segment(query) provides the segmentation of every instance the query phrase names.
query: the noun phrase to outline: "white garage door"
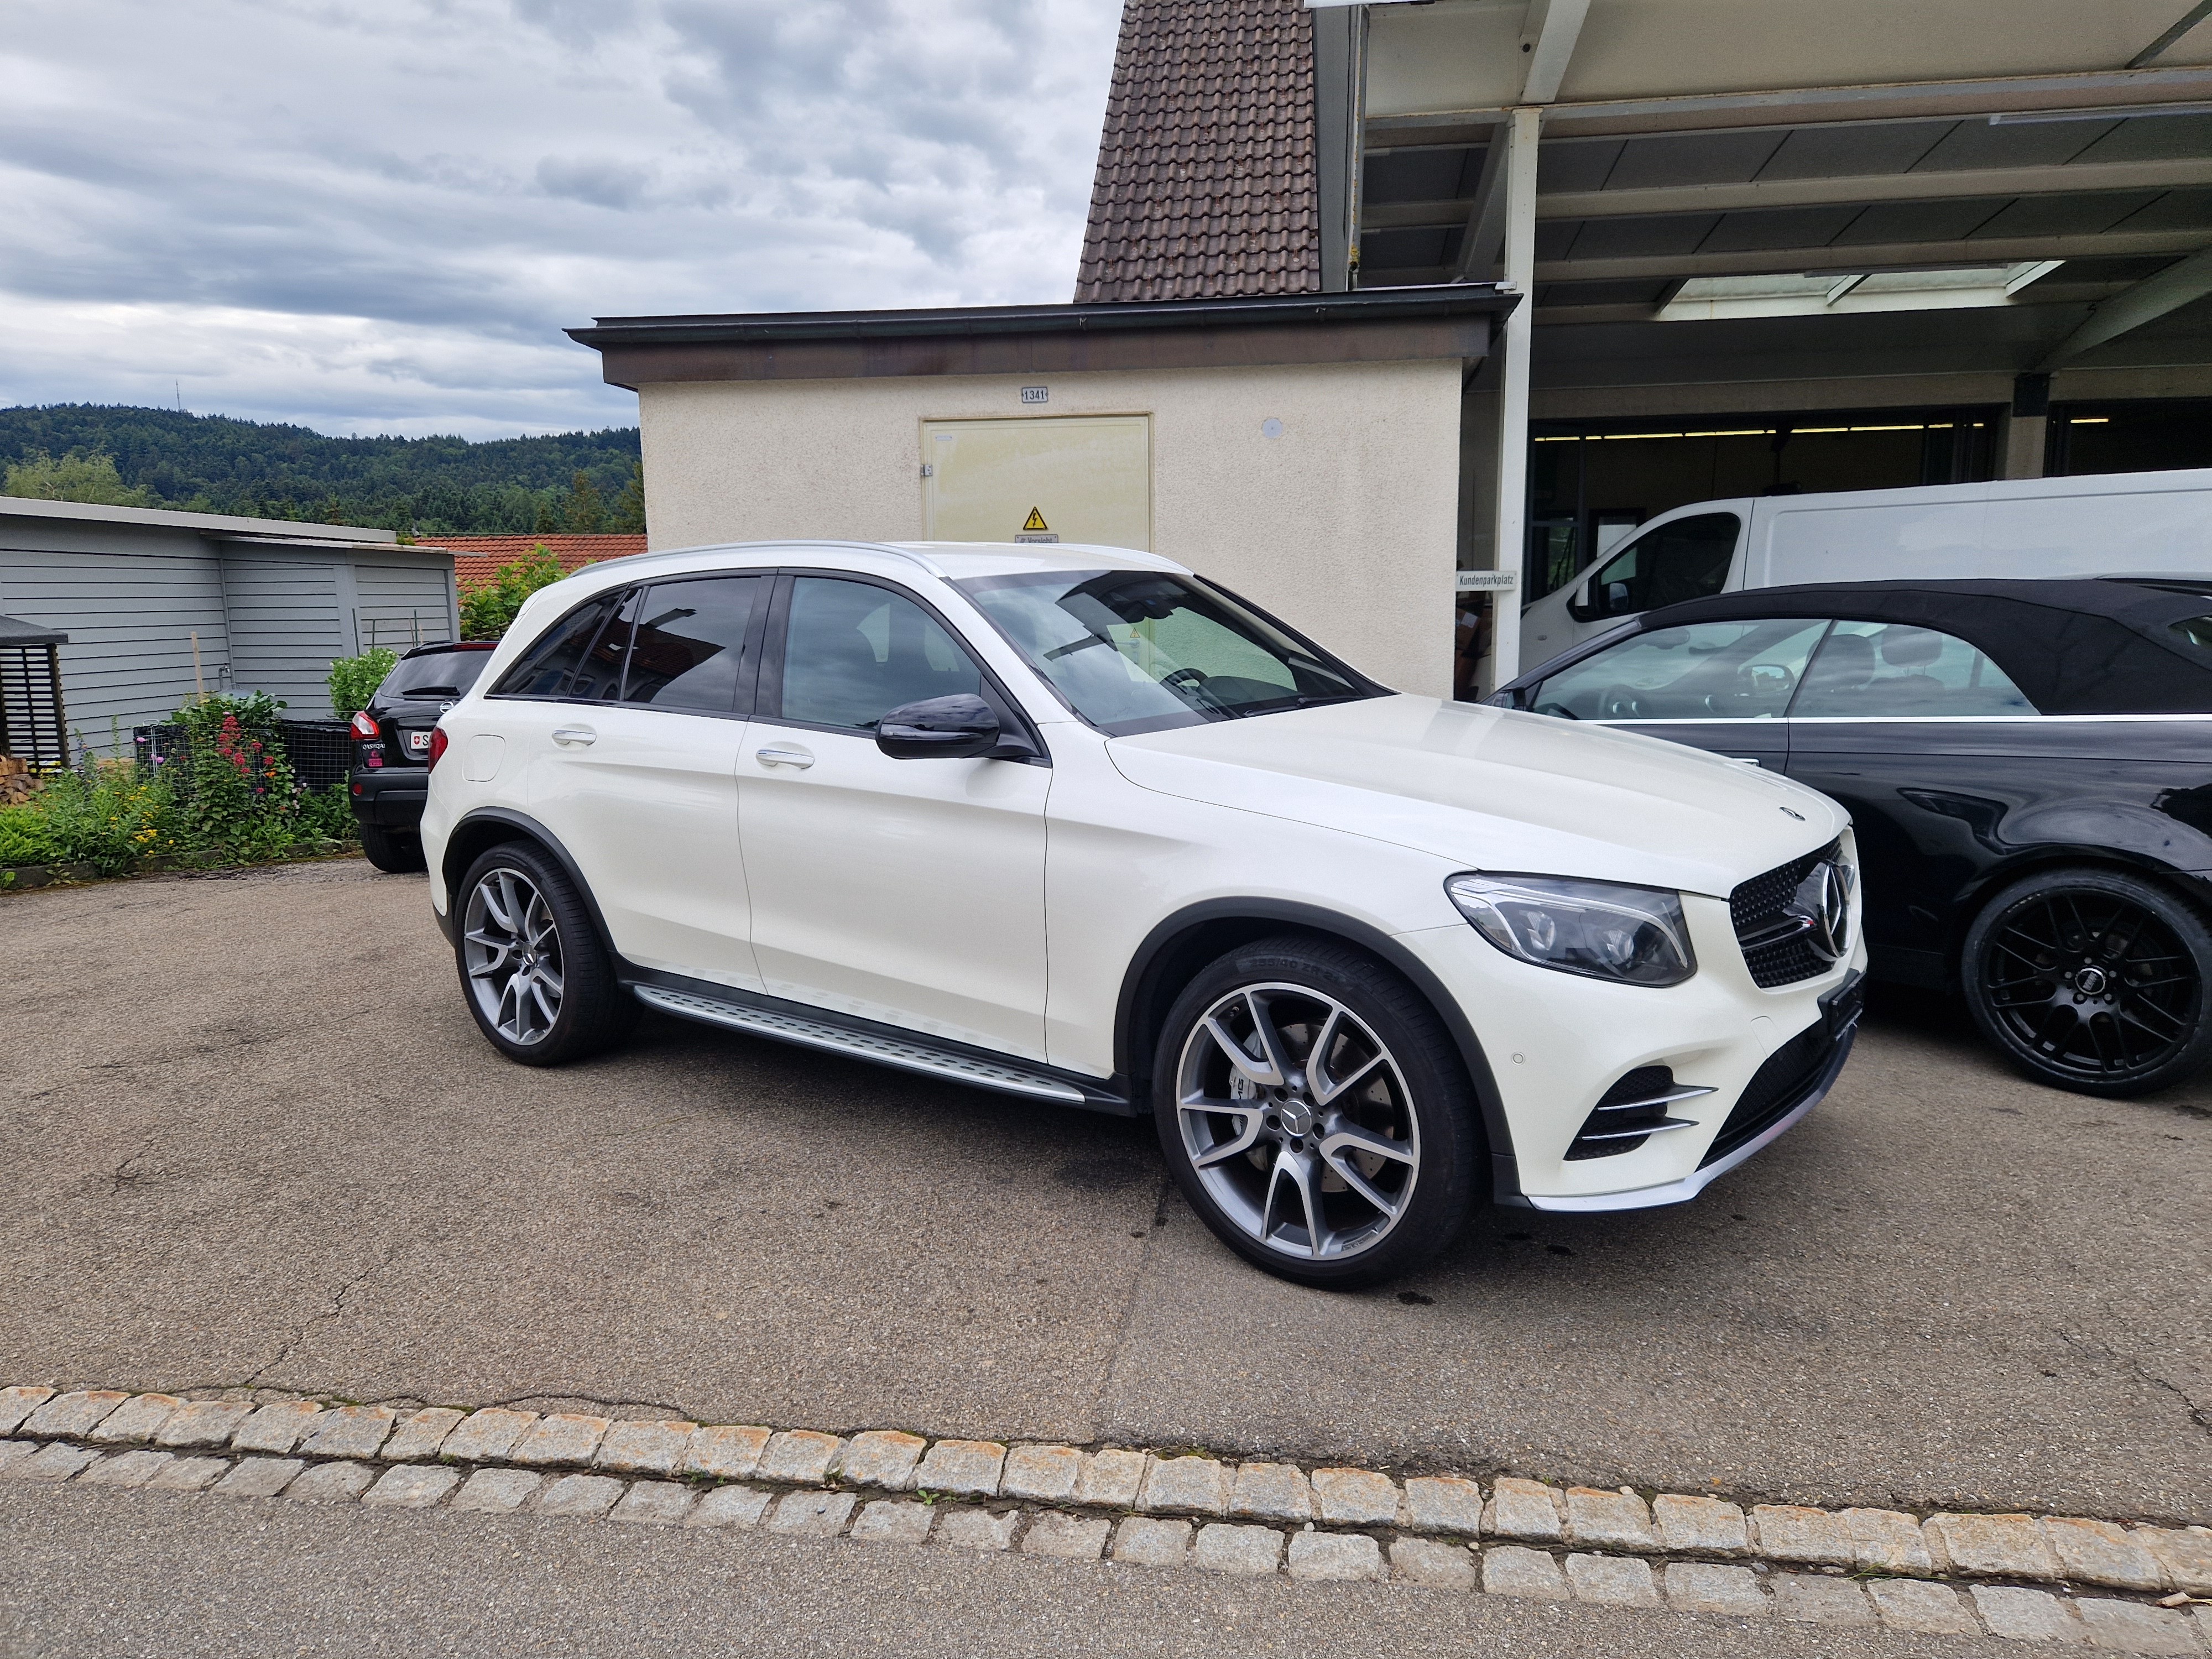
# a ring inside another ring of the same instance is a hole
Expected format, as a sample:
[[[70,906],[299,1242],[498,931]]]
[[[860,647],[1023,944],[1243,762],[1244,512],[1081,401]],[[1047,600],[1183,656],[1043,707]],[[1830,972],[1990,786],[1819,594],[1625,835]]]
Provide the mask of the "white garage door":
[[[1152,540],[1148,416],[1130,416],[934,422],[924,423],[927,535],[933,540],[1091,543],[1149,550]]]

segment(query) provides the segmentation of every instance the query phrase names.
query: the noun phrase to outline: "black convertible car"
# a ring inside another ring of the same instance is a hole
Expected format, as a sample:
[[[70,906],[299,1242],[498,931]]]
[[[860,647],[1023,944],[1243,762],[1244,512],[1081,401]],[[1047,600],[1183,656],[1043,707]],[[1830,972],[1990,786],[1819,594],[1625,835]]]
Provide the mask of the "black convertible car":
[[[1497,705],[1632,728],[1781,771],[1839,801],[1852,813],[1866,890],[1865,931],[1875,977],[1962,993],[1983,1033],[2019,1067],[2041,1080],[2092,1095],[2136,1095],[2184,1079],[2212,1054],[2212,585],[2142,580],[1877,581],[1756,589],[1664,606],[1535,668],[1488,700]]]

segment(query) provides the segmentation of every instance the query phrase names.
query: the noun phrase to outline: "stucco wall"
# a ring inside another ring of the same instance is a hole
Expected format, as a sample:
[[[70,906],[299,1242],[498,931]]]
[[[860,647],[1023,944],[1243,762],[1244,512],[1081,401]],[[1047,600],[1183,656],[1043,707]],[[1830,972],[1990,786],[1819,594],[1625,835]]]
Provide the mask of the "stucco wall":
[[[1407,691],[1449,696],[1458,489],[1461,363],[1442,361],[975,377],[647,384],[640,392],[650,546],[658,549],[793,536],[909,540],[923,535],[922,422],[939,419],[1144,413],[1152,417],[1153,549],[1249,595],[1385,683]],[[1022,405],[1022,385],[1048,385],[1048,404]],[[1281,436],[1263,436],[1262,422],[1280,421]]]

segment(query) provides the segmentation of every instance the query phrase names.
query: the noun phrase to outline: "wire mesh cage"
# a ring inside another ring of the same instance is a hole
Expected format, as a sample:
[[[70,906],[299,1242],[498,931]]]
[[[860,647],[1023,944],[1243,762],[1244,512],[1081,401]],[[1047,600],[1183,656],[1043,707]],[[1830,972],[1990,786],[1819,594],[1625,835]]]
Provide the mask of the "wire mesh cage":
[[[333,720],[283,720],[276,727],[285,757],[298,783],[313,791],[344,784],[353,760],[353,740],[348,723]],[[167,780],[178,799],[188,799],[192,793],[191,746],[187,728],[173,722],[134,727],[132,750],[140,767]]]

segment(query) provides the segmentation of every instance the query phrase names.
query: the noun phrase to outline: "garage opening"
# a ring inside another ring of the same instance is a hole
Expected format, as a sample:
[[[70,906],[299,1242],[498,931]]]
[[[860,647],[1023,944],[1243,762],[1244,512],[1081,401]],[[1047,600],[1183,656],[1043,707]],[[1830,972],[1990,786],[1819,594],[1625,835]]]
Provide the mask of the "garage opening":
[[[1992,477],[2001,411],[1994,406],[1531,422],[1528,537],[1521,598],[1526,604],[1564,586],[1589,562],[1608,552],[1644,520],[1670,508],[1701,500],[1984,481]]]

